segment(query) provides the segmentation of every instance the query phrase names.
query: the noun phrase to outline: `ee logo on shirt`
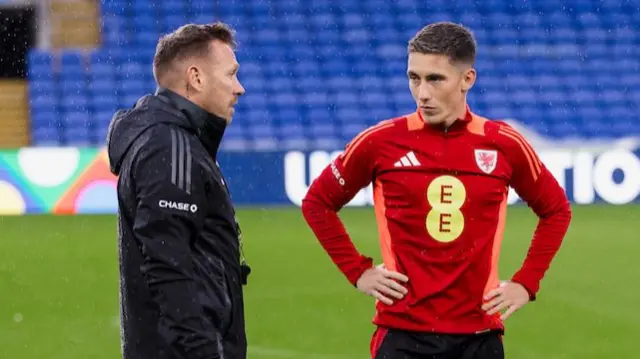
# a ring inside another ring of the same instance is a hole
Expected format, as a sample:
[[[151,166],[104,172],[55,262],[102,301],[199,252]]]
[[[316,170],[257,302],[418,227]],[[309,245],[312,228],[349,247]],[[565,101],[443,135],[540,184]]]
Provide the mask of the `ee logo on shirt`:
[[[458,179],[452,176],[445,175],[435,178],[429,185],[427,189],[427,200],[432,209],[428,213],[426,221],[426,228],[431,237],[440,242],[448,243],[453,241],[459,237],[463,231],[464,227],[464,217],[460,209],[464,203],[466,198],[466,190],[462,182]]]

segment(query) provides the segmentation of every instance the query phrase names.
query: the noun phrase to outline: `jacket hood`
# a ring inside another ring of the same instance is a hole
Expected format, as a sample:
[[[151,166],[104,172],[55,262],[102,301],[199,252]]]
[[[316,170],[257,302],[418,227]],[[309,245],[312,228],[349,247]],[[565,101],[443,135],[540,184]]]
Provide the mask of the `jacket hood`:
[[[110,170],[114,175],[119,175],[123,160],[134,142],[141,134],[154,125],[163,124],[171,124],[176,125],[196,134],[213,157],[215,157],[226,127],[226,121],[219,117],[208,112],[181,96],[167,89],[161,88],[153,95],[146,95],[139,99],[133,108],[120,110],[115,113],[112,119],[107,132],[107,148],[110,165]]]

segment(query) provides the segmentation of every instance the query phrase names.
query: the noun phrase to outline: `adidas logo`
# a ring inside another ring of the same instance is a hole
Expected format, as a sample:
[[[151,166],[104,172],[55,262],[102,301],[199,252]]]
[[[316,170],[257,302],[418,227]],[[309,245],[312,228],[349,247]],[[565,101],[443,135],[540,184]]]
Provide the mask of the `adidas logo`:
[[[410,152],[409,152],[405,155],[398,161],[394,164],[394,167],[405,167],[420,166],[421,164],[416,157],[413,151],[412,151]]]

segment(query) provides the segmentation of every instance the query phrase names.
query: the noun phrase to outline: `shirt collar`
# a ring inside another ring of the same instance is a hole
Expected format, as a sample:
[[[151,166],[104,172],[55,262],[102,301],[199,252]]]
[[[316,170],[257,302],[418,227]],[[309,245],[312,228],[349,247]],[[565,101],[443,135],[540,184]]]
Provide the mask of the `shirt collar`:
[[[463,116],[459,118],[457,118],[455,122],[459,122],[459,121],[467,123],[473,120],[473,114],[468,104],[466,104],[465,107],[465,112]],[[416,111],[421,121],[426,124],[426,122],[419,108]]]
[[[209,112],[182,96],[166,88],[159,88],[156,92],[156,96],[161,96],[167,99],[172,106],[184,114],[194,128],[196,129],[198,136],[212,156],[215,157],[227,125],[227,121],[223,118]]]

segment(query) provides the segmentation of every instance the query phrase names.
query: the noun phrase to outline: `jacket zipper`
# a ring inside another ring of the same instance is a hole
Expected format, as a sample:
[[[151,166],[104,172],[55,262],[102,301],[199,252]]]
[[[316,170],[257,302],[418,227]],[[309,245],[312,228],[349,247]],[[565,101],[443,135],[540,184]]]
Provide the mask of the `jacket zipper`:
[[[240,266],[240,276],[241,284],[244,285],[247,283],[247,278],[251,270],[247,263],[243,248],[243,244],[242,231],[238,222],[236,213],[235,209],[232,204],[233,217],[234,225],[237,237],[238,250],[239,258],[238,258]],[[227,185],[221,170],[217,161],[214,161],[215,167],[218,175],[226,192],[230,202],[231,202],[231,196],[230,191]]]
[[[450,172],[449,162],[447,156],[448,158],[448,153],[447,149],[448,145],[448,127],[445,127],[444,130],[444,141],[443,158],[445,162],[445,165],[447,169],[446,171],[447,173]]]

